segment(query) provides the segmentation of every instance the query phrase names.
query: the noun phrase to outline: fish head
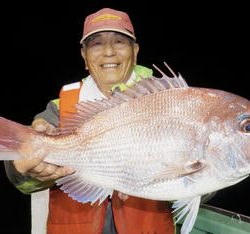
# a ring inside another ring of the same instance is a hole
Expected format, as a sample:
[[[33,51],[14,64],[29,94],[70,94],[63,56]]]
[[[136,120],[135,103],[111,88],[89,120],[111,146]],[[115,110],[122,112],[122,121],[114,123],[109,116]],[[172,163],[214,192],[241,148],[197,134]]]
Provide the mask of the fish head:
[[[244,98],[234,94],[222,91],[220,91],[217,107],[214,110],[215,113],[211,115],[209,123],[210,127],[208,136],[206,152],[207,157],[211,164],[213,164],[214,170],[220,177],[226,179],[230,184],[234,184],[247,177],[250,173],[250,101]]]

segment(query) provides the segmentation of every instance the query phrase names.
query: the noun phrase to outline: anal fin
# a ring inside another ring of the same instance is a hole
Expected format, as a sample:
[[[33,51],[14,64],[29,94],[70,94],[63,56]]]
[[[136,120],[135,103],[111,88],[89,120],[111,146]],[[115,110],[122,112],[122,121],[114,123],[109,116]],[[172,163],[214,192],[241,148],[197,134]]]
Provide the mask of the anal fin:
[[[197,217],[200,205],[201,200],[201,196],[197,196],[189,199],[178,200],[174,202],[173,206],[174,210],[173,212],[176,213],[175,218],[176,221],[174,222],[176,223],[182,219],[183,218],[184,218],[184,222],[183,222],[181,230],[181,234],[189,234],[192,230]]]

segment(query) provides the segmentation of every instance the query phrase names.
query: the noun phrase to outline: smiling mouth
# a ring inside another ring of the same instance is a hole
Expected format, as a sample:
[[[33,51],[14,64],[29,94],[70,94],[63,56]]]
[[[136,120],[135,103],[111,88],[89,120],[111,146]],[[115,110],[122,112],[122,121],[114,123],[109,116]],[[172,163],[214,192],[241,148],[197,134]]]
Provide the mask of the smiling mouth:
[[[117,63],[110,63],[108,64],[102,64],[101,67],[104,68],[116,68],[120,65]]]

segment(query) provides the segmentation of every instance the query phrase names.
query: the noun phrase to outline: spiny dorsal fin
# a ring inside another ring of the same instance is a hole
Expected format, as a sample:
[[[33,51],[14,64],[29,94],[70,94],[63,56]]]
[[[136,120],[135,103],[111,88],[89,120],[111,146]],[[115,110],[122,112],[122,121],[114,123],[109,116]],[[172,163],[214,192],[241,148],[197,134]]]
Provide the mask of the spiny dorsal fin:
[[[172,75],[172,77],[167,76],[164,72],[154,65],[153,65],[156,70],[163,76],[159,78],[153,76],[149,78],[143,78],[139,81],[134,83],[133,87],[128,87],[128,85],[124,91],[120,90],[115,88],[112,94],[109,98],[101,100],[91,101],[83,101],[77,104],[76,105],[77,112],[72,114],[68,117],[62,119],[61,121],[63,128],[60,129],[61,134],[68,134],[73,132],[85,122],[92,117],[97,114],[105,110],[107,110],[130,100],[133,99],[139,98],[146,95],[168,89],[189,87],[186,82],[178,72],[177,76],[170,67],[164,61],[164,64],[168,69]]]
[[[157,67],[153,64],[153,65],[157,71],[158,70],[161,74],[162,76],[161,78],[157,78],[160,79],[162,83],[166,82],[167,83],[166,88],[179,88],[188,87],[188,85],[184,79],[179,72],[177,76],[171,68],[170,68],[166,62],[164,62],[164,64],[168,69],[173,76],[174,77],[170,77],[168,76]]]

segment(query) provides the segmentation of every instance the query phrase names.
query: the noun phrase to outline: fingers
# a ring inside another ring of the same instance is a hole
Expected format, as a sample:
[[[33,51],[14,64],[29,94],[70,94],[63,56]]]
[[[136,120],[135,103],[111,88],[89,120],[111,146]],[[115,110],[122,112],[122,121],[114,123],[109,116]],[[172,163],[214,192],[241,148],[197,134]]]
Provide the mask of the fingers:
[[[75,171],[72,169],[67,167],[63,167],[50,164],[43,162],[41,163],[28,172],[29,175],[38,179],[38,180],[45,181],[51,180],[55,180],[62,177],[72,174]]]
[[[13,161],[13,164],[16,170],[20,173],[26,175],[27,172],[31,170],[42,162],[43,159],[38,157],[34,157],[36,158],[28,159],[22,159]]]
[[[122,201],[126,201],[129,197],[130,196],[121,192],[118,192],[118,196]]]
[[[72,174],[74,171],[72,168],[59,166],[47,163],[42,161],[44,159],[40,158],[35,158],[31,159],[25,159],[12,161],[17,171],[22,174],[25,175],[31,176],[37,179],[42,181],[53,180],[60,178],[64,176]]]

